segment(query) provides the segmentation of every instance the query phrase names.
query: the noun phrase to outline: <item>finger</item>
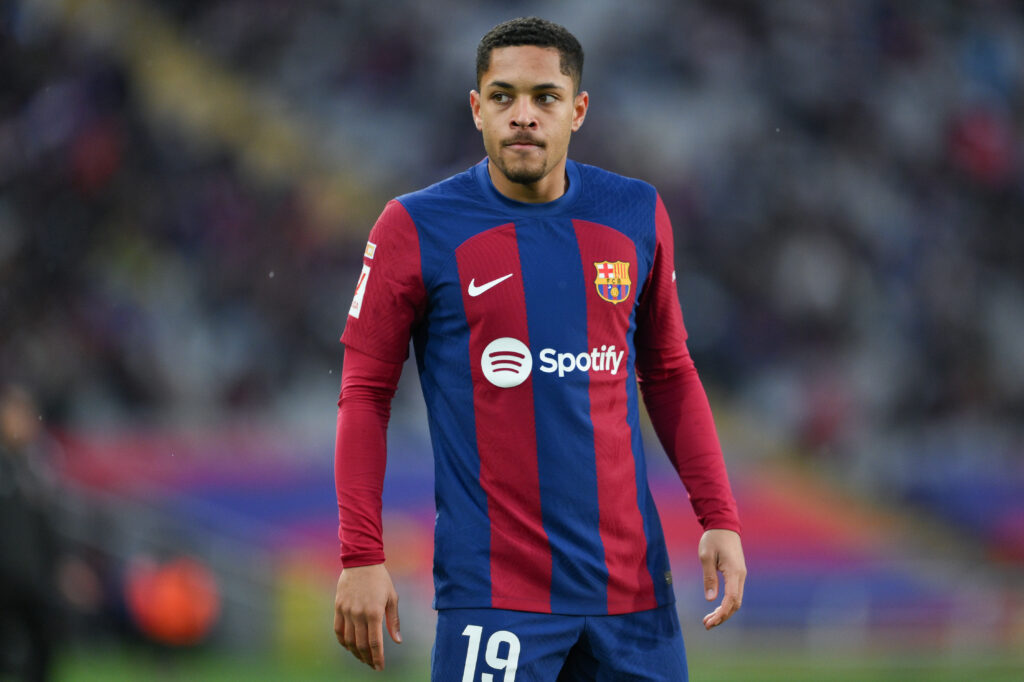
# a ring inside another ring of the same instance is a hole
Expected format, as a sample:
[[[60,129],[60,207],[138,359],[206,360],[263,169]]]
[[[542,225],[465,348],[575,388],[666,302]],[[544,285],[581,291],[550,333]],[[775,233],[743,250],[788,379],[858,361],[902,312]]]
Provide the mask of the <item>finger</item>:
[[[703,620],[704,627],[708,630],[725,622],[738,610],[738,605],[734,599],[726,596],[718,607],[713,611],[705,616]]]
[[[369,620],[367,632],[368,636],[369,664],[377,671],[384,669],[383,634],[383,616],[375,616]]]
[[[370,637],[366,620],[360,620],[355,632],[354,650],[353,652],[360,661],[372,667],[373,667],[373,661],[369,643]]]
[[[346,616],[344,623],[344,629],[345,637],[343,643],[344,647],[359,660],[361,660],[356,641],[356,633],[357,629],[355,621],[349,616]]]
[[[709,630],[725,622],[729,617],[727,614],[725,609],[720,605],[713,611],[705,616],[703,620],[704,627]]]
[[[703,574],[703,583],[706,601],[712,601],[718,596],[718,580],[716,566],[716,562],[714,556],[700,556]]]
[[[363,624],[350,616],[346,620],[346,647],[355,658],[361,662],[367,663],[360,648],[359,641],[359,631],[363,628]]]
[[[345,645],[345,634],[344,619],[340,612],[336,610],[334,616],[334,629],[337,641],[343,646]]]
[[[388,631],[392,639],[397,643],[401,643],[402,639],[400,631],[400,622],[398,610],[398,597],[396,593],[392,599],[388,601],[385,611],[385,617]]]
[[[717,610],[721,611],[722,617],[722,622],[723,622],[732,616],[739,609],[739,603],[735,598],[727,594],[723,599]]]
[[[737,610],[742,604],[746,575],[746,569],[744,565],[734,575],[736,583],[736,590]]]
[[[738,571],[725,571],[723,575],[725,583],[724,589],[723,606],[729,605],[729,616],[740,608],[742,602],[743,586],[745,575]]]

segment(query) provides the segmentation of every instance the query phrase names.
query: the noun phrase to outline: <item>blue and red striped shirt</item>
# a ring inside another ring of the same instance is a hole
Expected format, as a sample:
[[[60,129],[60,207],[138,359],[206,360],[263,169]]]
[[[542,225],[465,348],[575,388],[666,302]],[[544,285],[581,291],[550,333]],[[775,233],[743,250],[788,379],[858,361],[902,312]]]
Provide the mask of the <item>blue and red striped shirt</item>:
[[[638,377],[658,434],[688,489],[700,522],[707,528],[740,528],[706,397],[685,347],[686,335],[676,293],[671,224],[659,196],[651,185],[569,160],[567,193],[553,202],[531,205],[506,198],[492,186],[485,160],[463,173],[389,203],[373,228],[342,342],[361,359],[379,362],[391,392],[412,338],[427,408],[435,461],[435,608],[487,607],[568,614],[612,614],[647,609],[673,602],[668,556],[658,516],[648,487],[639,418]],[[375,435],[371,445],[352,441],[358,420],[353,411],[345,428],[346,388],[343,384],[337,462],[343,564],[347,566],[381,562],[379,482],[383,476],[383,438]],[[358,393],[355,369],[346,381]]]

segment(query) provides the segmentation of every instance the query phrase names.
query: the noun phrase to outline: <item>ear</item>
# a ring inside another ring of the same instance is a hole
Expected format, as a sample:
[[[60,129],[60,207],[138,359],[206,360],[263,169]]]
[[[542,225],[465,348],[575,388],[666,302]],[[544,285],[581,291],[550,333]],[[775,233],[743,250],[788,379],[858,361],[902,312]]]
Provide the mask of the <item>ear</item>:
[[[575,96],[573,106],[572,132],[576,132],[583,124],[589,104],[589,95],[586,91],[582,91]]]
[[[480,114],[480,104],[481,106],[480,94],[475,90],[471,90],[470,95],[470,102],[471,110],[475,126],[476,126],[477,130],[482,130],[483,123]]]

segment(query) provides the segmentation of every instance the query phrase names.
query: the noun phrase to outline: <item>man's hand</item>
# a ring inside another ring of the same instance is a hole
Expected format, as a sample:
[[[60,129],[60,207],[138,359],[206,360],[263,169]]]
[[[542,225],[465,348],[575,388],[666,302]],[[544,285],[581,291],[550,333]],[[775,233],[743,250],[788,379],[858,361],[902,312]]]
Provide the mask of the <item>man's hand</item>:
[[[383,635],[382,623],[386,622],[387,630],[396,643],[402,643],[399,625],[398,597],[389,574],[383,564],[342,569],[337,585],[335,607],[334,628],[338,641],[358,659],[376,670],[384,670]]]
[[[724,596],[720,605],[702,619],[704,626],[708,630],[728,620],[741,606],[745,579],[747,574],[740,536],[733,531],[721,529],[709,529],[702,535],[697,552],[703,568],[703,581],[706,600],[713,601],[718,595],[719,582],[717,573],[721,572],[725,580]]]

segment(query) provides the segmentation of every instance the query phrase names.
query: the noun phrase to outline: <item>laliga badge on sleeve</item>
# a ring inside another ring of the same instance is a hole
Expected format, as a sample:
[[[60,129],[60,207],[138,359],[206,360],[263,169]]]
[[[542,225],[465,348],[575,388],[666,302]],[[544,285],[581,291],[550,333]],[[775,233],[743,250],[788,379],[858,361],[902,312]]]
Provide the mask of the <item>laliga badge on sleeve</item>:
[[[349,315],[355,318],[359,318],[368,278],[370,273],[370,267],[364,264],[356,287],[354,296],[349,311]]]

